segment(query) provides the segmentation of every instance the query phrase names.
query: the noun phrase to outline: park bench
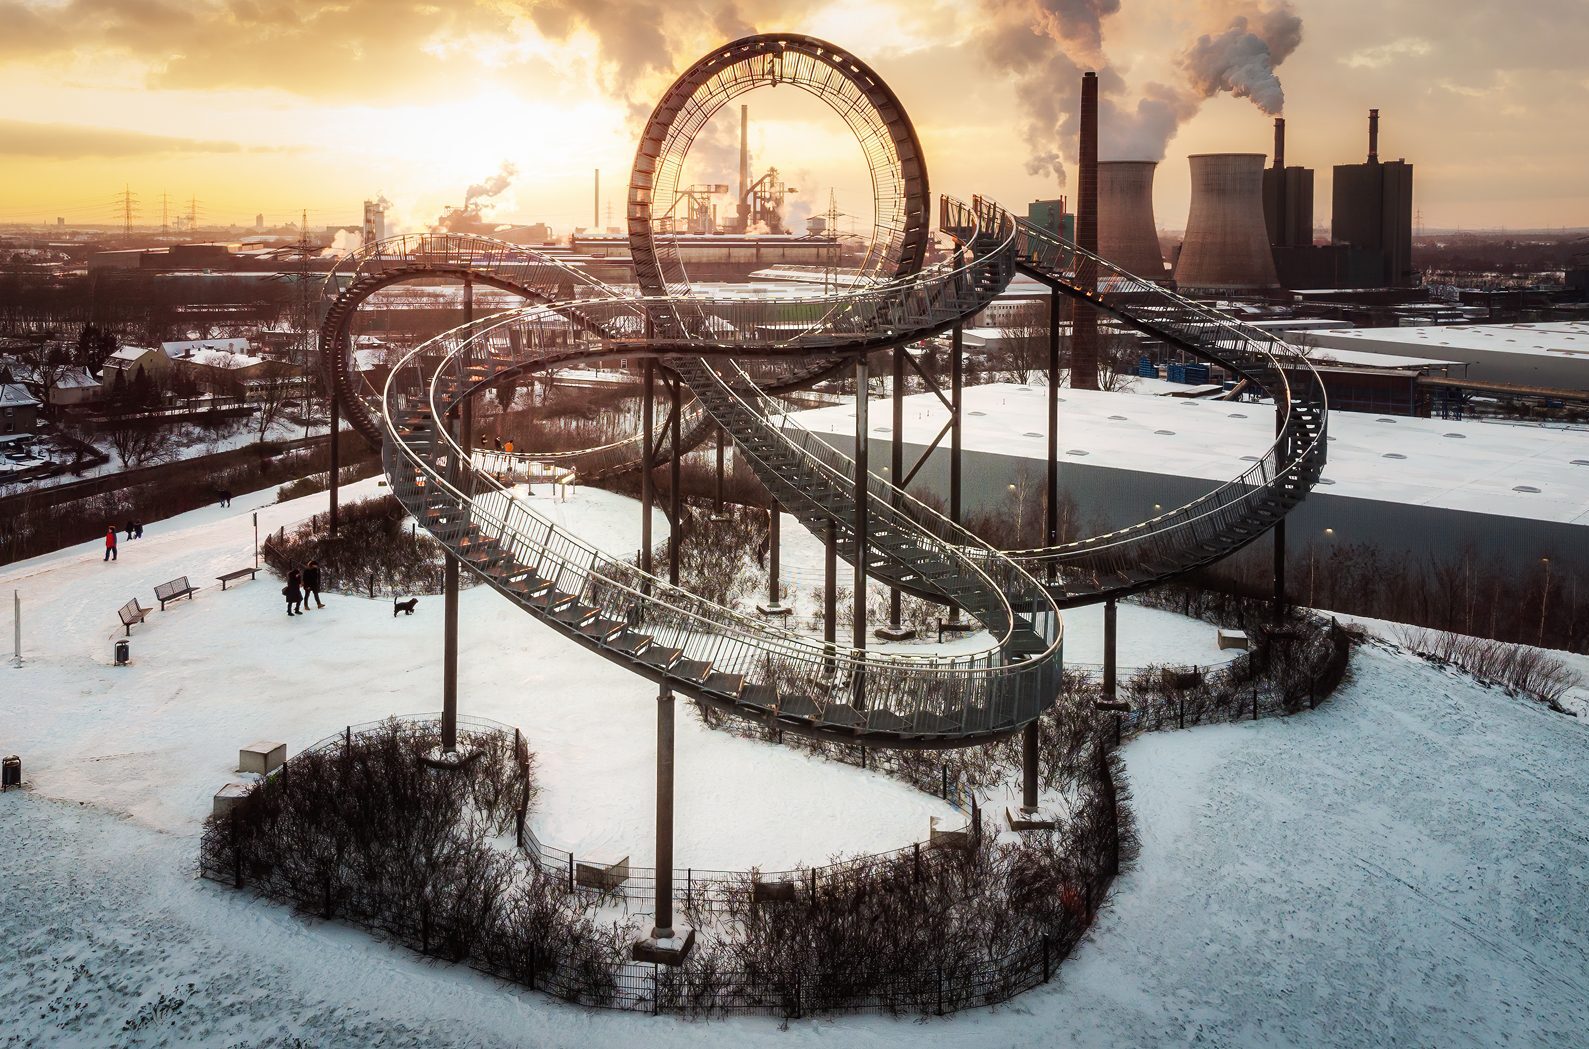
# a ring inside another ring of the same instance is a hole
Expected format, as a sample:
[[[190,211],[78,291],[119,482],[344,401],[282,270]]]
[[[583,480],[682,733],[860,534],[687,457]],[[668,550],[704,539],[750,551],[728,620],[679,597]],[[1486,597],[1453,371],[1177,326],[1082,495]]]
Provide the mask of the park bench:
[[[258,569],[253,567],[244,568],[224,573],[216,578],[221,582],[223,591],[227,589],[228,582],[237,580],[246,574],[252,581],[256,576]]]
[[[130,638],[130,629],[131,625],[142,623],[146,616],[154,610],[141,607],[135,597],[119,609],[118,615],[126,630],[127,634]]]
[[[186,576],[182,576],[156,586],[155,593],[162,612],[167,602],[183,597],[190,597],[198,588],[190,585]]]

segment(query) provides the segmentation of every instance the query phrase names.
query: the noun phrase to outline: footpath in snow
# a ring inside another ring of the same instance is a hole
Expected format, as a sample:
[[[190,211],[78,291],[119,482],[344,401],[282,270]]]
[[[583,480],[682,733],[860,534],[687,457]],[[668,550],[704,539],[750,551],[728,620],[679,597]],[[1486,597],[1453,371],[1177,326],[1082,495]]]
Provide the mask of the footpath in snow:
[[[158,524],[106,566],[92,544],[0,569],[0,589],[24,592],[26,668],[0,667],[0,750],[24,755],[30,790],[0,796],[0,1045],[435,1046],[600,1045],[957,1046],[1580,1046],[1589,1022],[1589,790],[1589,733],[1583,724],[1382,647],[1360,649],[1347,685],[1321,709],[1291,718],[1153,735],[1125,749],[1144,848],[1089,938],[1050,984],[999,1009],[932,1021],[862,1017],[780,1024],[764,1017],[697,1023],[581,1010],[392,948],[362,932],[308,918],[192,877],[200,822],[242,743],[274,737],[294,751],[348,723],[439,706],[440,600],[422,598],[418,616],[392,619],[389,603],[330,596],[327,609],[289,619],[270,575],[221,593],[211,577],[250,560],[255,505],[262,534],[323,508],[324,496],[277,505],[264,493]],[[599,858],[623,852],[649,862],[652,688],[552,634],[482,587],[462,598],[463,710],[521,726],[541,758],[541,835]],[[679,862],[710,866],[787,863],[886,847],[919,835],[938,803],[887,779],[702,728],[687,715],[679,720]],[[207,588],[133,630],[133,667],[111,666],[116,606],[179,573]],[[632,548],[633,503],[589,490],[554,512]],[[1134,630],[1150,654],[1154,616]]]

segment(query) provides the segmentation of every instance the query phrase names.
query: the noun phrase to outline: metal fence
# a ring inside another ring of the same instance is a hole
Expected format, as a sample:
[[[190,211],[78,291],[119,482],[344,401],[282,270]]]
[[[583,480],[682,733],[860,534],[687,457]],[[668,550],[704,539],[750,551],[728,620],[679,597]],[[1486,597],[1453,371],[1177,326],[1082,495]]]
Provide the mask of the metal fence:
[[[1095,854],[1068,856],[1076,900],[1066,903],[1064,920],[994,956],[978,957],[974,944],[942,964],[925,964],[911,970],[839,970],[793,966],[748,972],[722,968],[709,961],[676,968],[624,960],[612,951],[571,956],[557,944],[537,943],[499,919],[476,939],[432,916],[394,915],[379,903],[380,886],[361,884],[340,918],[379,931],[416,950],[469,964],[481,972],[587,1006],[643,1012],[700,1015],[751,1013],[783,1016],[870,1012],[940,1015],[1000,1003],[1047,981],[1086,931],[1118,868],[1120,847],[1118,832],[1111,845],[1095,847]],[[1192,722],[1185,720],[1189,687],[1172,700],[1144,681],[1136,693],[1141,704],[1116,720],[1121,736],[1190,724],[1291,712],[1327,696],[1344,677],[1350,641],[1333,619],[1327,629],[1309,637],[1274,640],[1198,682]],[[941,862],[950,852],[917,842],[906,848],[820,867],[777,872],[687,870],[675,873],[675,884],[685,887],[682,909],[741,914],[758,905],[753,880],[788,879],[812,903],[826,878],[898,872],[903,864]],[[655,872],[634,868],[621,886],[605,886],[593,874],[582,883],[579,861],[572,853],[543,844],[524,823],[525,807],[519,804],[515,829],[524,856],[547,874],[568,876],[570,892],[618,901],[648,898]],[[201,874],[244,888],[233,821],[214,817],[207,825],[201,849]],[[1097,789],[1086,792],[1078,820],[1114,818],[1117,804],[1108,761],[1086,762]],[[519,730],[486,719],[460,717],[460,738],[466,743],[481,735],[510,736],[518,767],[528,785],[529,751]],[[360,734],[391,724],[387,721],[349,727],[307,748],[274,775],[285,776],[304,755],[350,746]],[[921,786],[923,764],[872,754],[871,764]],[[938,787],[958,805],[970,797],[948,780],[947,768]],[[423,729],[435,724],[434,714],[395,719]],[[312,911],[321,907],[319,899],[299,899],[265,893]],[[972,826],[980,830],[980,813],[971,797]]]

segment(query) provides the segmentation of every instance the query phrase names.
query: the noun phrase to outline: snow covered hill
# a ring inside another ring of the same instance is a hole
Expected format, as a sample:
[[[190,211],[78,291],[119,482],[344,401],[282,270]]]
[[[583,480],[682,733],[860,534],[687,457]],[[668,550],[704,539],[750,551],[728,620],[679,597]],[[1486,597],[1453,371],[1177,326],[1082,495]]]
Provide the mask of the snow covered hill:
[[[1384,647],[1360,649],[1348,685],[1321,709],[1291,718],[1157,735],[1126,748],[1144,846],[1139,866],[1119,880],[1111,907],[1055,981],[1001,1009],[926,1022],[870,1017],[779,1024],[763,1018],[698,1024],[581,1010],[389,947],[361,932],[305,918],[192,877],[199,823],[241,744],[274,737],[296,750],[348,722],[439,707],[440,600],[421,599],[419,615],[394,620],[386,603],[331,596],[325,610],[289,619],[269,575],[221,593],[210,577],[250,561],[254,504],[264,532],[323,508],[323,496],[275,506],[265,494],[161,523],[107,566],[89,545],[0,570],[0,592],[23,590],[27,666],[0,669],[0,752],[23,754],[30,790],[0,798],[0,1045],[431,1046],[755,1044],[861,1046],[1580,1046],[1589,1023],[1589,732],[1584,725]],[[598,858],[649,859],[651,688],[551,634],[481,587],[463,598],[463,709],[522,726],[539,754],[545,792],[536,826],[544,838]],[[711,866],[786,863],[896,845],[919,835],[939,804],[883,778],[704,729],[686,716],[679,722],[679,862]],[[1149,661],[1198,662],[1212,632],[1162,612],[1140,617],[1122,608],[1122,633]],[[207,588],[133,630],[133,667],[111,666],[116,606],[178,573]],[[555,510],[619,550],[634,546],[632,502],[591,490]],[[1066,654],[1087,662],[1090,628],[1076,628]]]

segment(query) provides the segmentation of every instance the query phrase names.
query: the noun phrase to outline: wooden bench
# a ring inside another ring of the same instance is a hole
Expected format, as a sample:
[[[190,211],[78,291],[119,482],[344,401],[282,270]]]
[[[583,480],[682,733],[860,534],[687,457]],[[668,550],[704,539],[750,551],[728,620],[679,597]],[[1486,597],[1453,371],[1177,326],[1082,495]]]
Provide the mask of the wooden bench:
[[[246,575],[252,580],[256,577],[258,569],[253,567],[248,567],[224,573],[216,579],[221,582],[223,591],[227,589],[228,582],[237,580]]]
[[[198,588],[190,585],[186,576],[182,576],[156,586],[155,593],[162,612],[166,603],[184,597],[190,597]]]
[[[136,624],[142,624],[144,618],[154,610],[142,607],[138,604],[137,599],[133,598],[118,610],[118,616],[126,629],[126,633],[130,638],[130,626]]]

